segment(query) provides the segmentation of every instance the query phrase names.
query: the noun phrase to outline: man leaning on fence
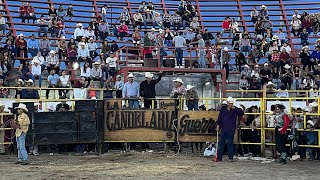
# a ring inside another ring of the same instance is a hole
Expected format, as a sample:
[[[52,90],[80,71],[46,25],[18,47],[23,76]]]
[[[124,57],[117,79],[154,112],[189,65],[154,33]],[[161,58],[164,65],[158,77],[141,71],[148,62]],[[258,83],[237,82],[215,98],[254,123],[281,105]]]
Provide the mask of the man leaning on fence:
[[[156,97],[156,93],[155,88],[156,84],[160,82],[161,81],[162,73],[161,71],[158,78],[154,80],[152,79],[154,75],[152,73],[148,72],[146,72],[145,75],[146,80],[141,82],[140,87],[140,94],[144,99],[144,105],[145,109],[150,109],[150,107],[155,109],[157,108],[157,104],[155,100],[153,99]],[[155,105],[153,106],[152,107],[152,102]]]
[[[219,134],[218,152],[218,156],[217,160],[222,162],[222,157],[224,153],[224,148],[227,141],[228,154],[229,160],[230,162],[234,161],[233,159],[234,151],[234,147],[233,143],[235,131],[236,130],[237,122],[238,117],[240,117],[244,115],[244,113],[242,109],[235,106],[234,107],[235,99],[231,97],[228,97],[227,102],[227,106],[221,108],[221,110],[218,117],[217,123],[217,127],[216,129]]]
[[[138,83],[134,81],[134,76],[131,72],[127,77],[128,81],[125,83],[123,88],[122,95],[123,98],[128,100],[129,108],[130,109],[139,109],[139,101],[138,101],[140,94],[140,88]]]

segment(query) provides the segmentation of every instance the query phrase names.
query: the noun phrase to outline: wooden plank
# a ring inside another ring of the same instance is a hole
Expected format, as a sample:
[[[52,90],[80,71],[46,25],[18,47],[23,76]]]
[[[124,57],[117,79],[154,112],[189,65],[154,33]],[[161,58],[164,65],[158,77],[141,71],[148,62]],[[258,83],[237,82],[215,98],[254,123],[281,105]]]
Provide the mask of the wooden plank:
[[[216,142],[216,133],[215,129],[216,127],[216,123],[219,113],[218,111],[182,111],[182,110],[178,112],[178,122],[179,136],[178,138],[180,142]]]

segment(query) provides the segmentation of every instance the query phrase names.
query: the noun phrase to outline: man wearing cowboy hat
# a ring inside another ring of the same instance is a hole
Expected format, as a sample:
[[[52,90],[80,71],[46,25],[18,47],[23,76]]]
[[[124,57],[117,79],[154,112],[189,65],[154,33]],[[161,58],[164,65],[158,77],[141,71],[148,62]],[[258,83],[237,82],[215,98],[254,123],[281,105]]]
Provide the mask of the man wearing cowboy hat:
[[[18,119],[15,121],[16,125],[17,128],[15,133],[16,137],[18,153],[18,159],[16,163],[15,161],[15,164],[28,165],[29,163],[28,158],[28,154],[25,147],[25,141],[26,135],[28,131],[30,122],[29,118],[27,114],[28,110],[25,104],[21,103],[20,103],[18,107],[16,107],[18,114]]]
[[[218,156],[217,160],[222,162],[222,157],[224,153],[224,149],[226,142],[227,144],[229,161],[232,162],[233,161],[234,149],[233,141],[234,137],[234,134],[237,127],[237,119],[242,116],[244,115],[244,113],[242,109],[235,106],[234,107],[235,99],[231,97],[227,97],[227,106],[221,108],[220,112],[218,117],[216,130],[220,137],[218,147],[219,147],[218,152]]]
[[[77,53],[78,61],[83,62],[89,62],[90,64],[91,65],[92,65],[91,62],[92,64],[91,60],[88,47],[86,45],[84,42],[80,42],[79,44],[80,46],[77,51]]]
[[[34,89],[23,89],[21,92],[21,99],[37,99],[41,98],[39,96],[38,90]],[[34,87],[34,81],[32,79],[28,79],[30,80],[26,81],[26,87]]]
[[[122,96],[122,92],[124,84],[124,83],[121,79],[121,75],[117,75],[116,77],[116,81],[114,87],[114,88],[116,91],[116,98],[121,98]]]
[[[92,64],[94,65],[93,68],[91,70],[91,79],[94,81],[99,81],[101,86],[99,87],[103,87],[104,81],[102,70],[100,66],[100,62],[97,61]]]
[[[186,93],[185,95],[186,103],[189,111],[190,110],[199,110],[199,104],[198,106],[199,97],[198,92],[193,88],[195,87],[191,85],[187,85],[186,89]]]
[[[138,83],[134,81],[134,76],[131,72],[127,77],[128,80],[124,85],[122,93],[122,97],[125,99],[128,99],[129,107],[127,108],[132,109],[139,109],[139,102],[138,100],[140,96],[140,87]]]
[[[41,69],[40,61],[36,59],[32,61],[34,63],[31,65],[31,69],[32,79],[34,82],[36,78],[39,79],[39,87],[41,88],[42,77],[41,72],[42,72]]]
[[[59,68],[60,64],[58,57],[54,54],[57,53],[53,50],[51,50],[49,54],[49,57],[48,55],[46,59],[47,65],[47,70],[50,75],[51,70],[54,69],[56,73],[59,73],[60,67]]]
[[[266,18],[264,19],[269,19],[268,14],[269,16],[269,13],[266,6],[265,5],[261,5],[261,7],[259,11],[259,16],[263,18],[263,19]]]
[[[228,52],[229,50],[227,46],[225,46],[222,53],[222,58],[223,68],[227,69],[226,70],[226,79],[228,79],[229,75],[229,63],[231,59],[231,54]],[[228,84],[228,80],[226,80],[227,82]]]
[[[170,97],[175,98],[177,98],[184,95],[186,93],[186,89],[184,85],[183,85],[184,83],[181,78],[178,78],[172,81],[175,82],[175,86],[172,90],[171,95],[170,93]]]
[[[261,79],[261,84],[262,86],[268,82],[270,79],[271,81],[271,77],[268,77],[272,74],[271,71],[268,66],[268,63],[264,63],[264,68],[260,70],[260,74],[259,72]]]
[[[163,74],[162,70],[159,74],[158,78],[156,80],[152,80],[152,79],[154,75],[151,73],[150,72],[146,72],[145,75],[146,80],[141,82],[140,87],[140,95],[143,99],[144,97],[144,105],[145,109],[149,109],[153,107],[155,110],[157,108],[157,104],[154,98],[156,97],[156,93],[155,88],[156,84],[160,82],[162,77],[162,72]],[[153,106],[152,105],[153,103]]]
[[[82,24],[80,22],[79,24],[78,22],[77,27],[74,32],[74,39],[76,39],[79,43],[81,41],[82,37],[86,36],[85,35],[85,31]]]
[[[287,163],[287,158],[286,147],[285,145],[287,141],[287,130],[289,127],[290,123],[290,119],[289,117],[284,111],[286,107],[284,106],[282,102],[278,101],[276,101],[275,104],[276,107],[275,112],[276,118],[275,116],[276,121],[275,136],[276,142],[276,146],[278,151],[281,155],[280,159],[280,163],[285,164]]]

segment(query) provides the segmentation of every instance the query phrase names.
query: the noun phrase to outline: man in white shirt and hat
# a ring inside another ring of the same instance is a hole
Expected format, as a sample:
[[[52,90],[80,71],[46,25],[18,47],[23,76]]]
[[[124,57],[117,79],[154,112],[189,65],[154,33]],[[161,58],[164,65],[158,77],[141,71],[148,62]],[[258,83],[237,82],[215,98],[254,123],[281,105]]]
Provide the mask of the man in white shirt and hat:
[[[79,24],[78,22],[77,27],[74,32],[74,39],[76,39],[79,43],[81,41],[82,37],[86,36],[85,35],[85,31],[82,24],[80,22]]]
[[[128,99],[128,104],[129,104],[128,108],[131,109],[139,109],[139,103],[138,99],[140,98],[140,87],[138,83],[134,81],[134,76],[131,72],[127,77],[128,80],[124,85],[122,93],[122,97],[125,99]]]
[[[99,81],[100,83],[100,87],[102,88],[104,84],[104,80],[102,70],[100,66],[100,62],[94,62],[93,67],[91,70],[91,79],[94,81]]]
[[[91,65],[91,60],[88,48],[87,48],[85,43],[83,42],[81,42],[79,43],[80,47],[78,48],[77,55],[78,57],[78,61],[83,62],[83,61],[88,62],[90,63],[90,67]]]
[[[49,57],[48,55],[46,59],[47,69],[48,73],[50,73],[53,68],[58,75],[60,68],[59,66],[60,66],[59,60],[55,53],[57,53],[53,50],[51,50],[49,54]]]
[[[156,109],[157,107],[157,103],[155,100],[156,95],[156,91],[155,88],[156,84],[160,82],[162,77],[162,73],[161,71],[157,79],[153,80],[153,74],[149,72],[146,72],[145,75],[146,80],[141,82],[140,87],[140,94],[141,96],[144,100],[144,105],[145,109],[149,109],[151,108]],[[153,107],[152,105],[153,103]]]
[[[38,59],[32,60],[33,63],[31,67],[32,78],[35,83],[35,80],[36,78],[39,79],[39,87],[41,88],[42,77],[41,72],[42,72],[41,69],[40,61]]]

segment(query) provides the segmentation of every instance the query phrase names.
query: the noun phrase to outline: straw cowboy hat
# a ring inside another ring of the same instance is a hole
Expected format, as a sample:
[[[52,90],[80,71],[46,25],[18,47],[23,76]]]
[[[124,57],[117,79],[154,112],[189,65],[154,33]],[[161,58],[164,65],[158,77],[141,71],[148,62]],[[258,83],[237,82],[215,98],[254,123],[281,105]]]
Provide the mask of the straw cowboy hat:
[[[24,36],[21,32],[18,36],[20,37],[21,35],[23,37]]]
[[[155,31],[155,28],[151,28],[151,31]]]
[[[286,69],[290,69],[291,67],[291,66],[287,64],[283,67]]]
[[[176,78],[178,79],[173,80],[173,82],[178,82],[182,84],[184,84],[184,83],[181,78]]]
[[[261,8],[268,8],[264,5],[261,5]]]
[[[232,98],[234,97],[229,96],[226,101],[228,102],[226,103],[229,103],[234,104],[236,100],[237,99]]]
[[[268,66],[269,64],[268,63],[264,63],[264,66]]]
[[[27,80],[29,81],[25,81],[28,83],[32,83],[33,85],[34,81],[31,79]]]
[[[187,91],[192,89],[193,88],[195,87],[191,85],[187,85],[186,89]]]
[[[152,73],[148,72],[146,72],[145,75],[146,78],[153,78],[154,75]]]
[[[276,87],[276,85],[270,81],[269,81],[266,86],[269,87],[267,86],[271,86]]]
[[[253,67],[257,68],[261,67],[257,64]]]
[[[66,37],[64,36],[62,36],[61,39],[66,39]]]
[[[303,111],[306,112],[311,112],[312,111],[311,107],[307,106],[308,107],[305,107]]]
[[[128,78],[134,78],[134,76],[131,72],[127,77]]]
[[[274,35],[272,38],[273,42],[274,41],[278,39],[278,36]]]
[[[315,101],[310,104],[308,105],[311,107],[318,107],[318,103]]]
[[[244,67],[249,69],[250,68],[249,65],[245,64],[247,65],[244,65]]]
[[[116,78],[121,78],[121,75],[117,75]]]
[[[302,50],[306,49],[310,49],[309,48],[308,46],[304,46],[302,49]]]
[[[228,47],[226,45],[223,50],[225,51],[229,51]]]
[[[22,79],[18,79],[17,81],[22,83],[23,85],[24,83],[24,81]]]
[[[313,127],[314,126],[314,122],[310,120],[308,120],[307,123],[308,124],[312,126]]]
[[[80,42],[79,45],[81,46],[86,44],[84,42]]]
[[[52,50],[48,53],[53,54],[55,54],[55,52],[56,51]]]
[[[18,107],[15,107],[15,109],[21,109],[27,112],[28,112],[28,110],[25,104],[21,103],[20,103]]]

